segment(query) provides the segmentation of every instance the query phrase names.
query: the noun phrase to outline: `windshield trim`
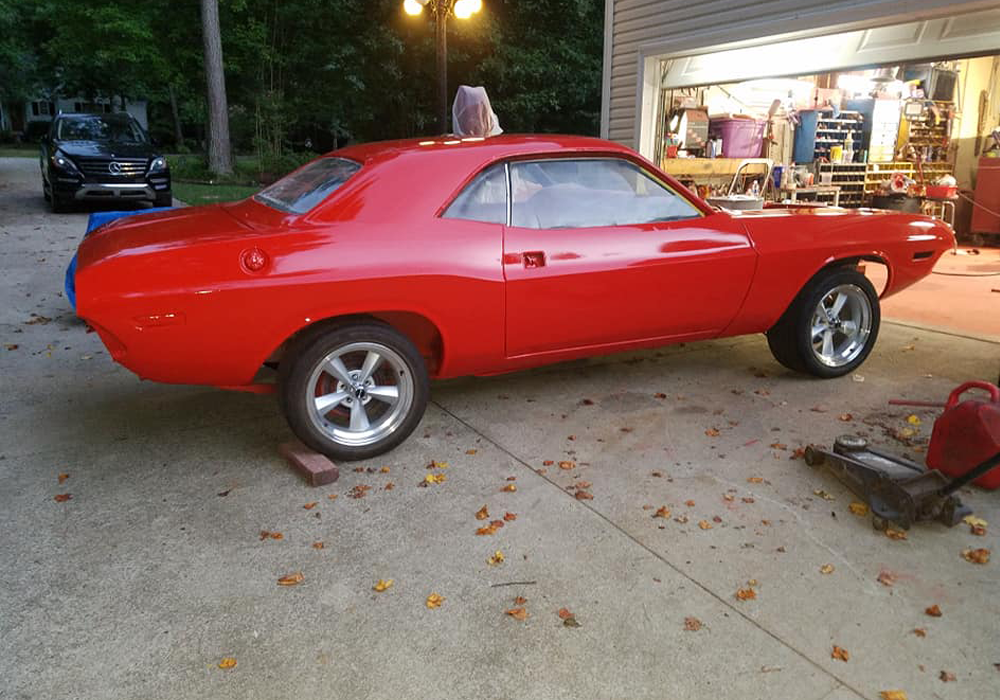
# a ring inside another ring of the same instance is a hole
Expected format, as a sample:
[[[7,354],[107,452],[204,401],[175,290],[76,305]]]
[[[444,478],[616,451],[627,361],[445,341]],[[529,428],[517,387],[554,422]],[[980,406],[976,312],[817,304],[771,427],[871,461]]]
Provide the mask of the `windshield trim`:
[[[317,157],[283,176],[263,190],[252,195],[252,199],[258,203],[280,212],[296,216],[305,216],[314,212],[323,205],[352,179],[360,171],[364,168],[364,163],[357,160],[340,155],[329,154]],[[342,182],[330,191],[322,198],[305,211],[297,211],[283,201],[264,193],[268,190],[299,172],[324,160],[336,160],[345,162],[355,166],[354,171]]]

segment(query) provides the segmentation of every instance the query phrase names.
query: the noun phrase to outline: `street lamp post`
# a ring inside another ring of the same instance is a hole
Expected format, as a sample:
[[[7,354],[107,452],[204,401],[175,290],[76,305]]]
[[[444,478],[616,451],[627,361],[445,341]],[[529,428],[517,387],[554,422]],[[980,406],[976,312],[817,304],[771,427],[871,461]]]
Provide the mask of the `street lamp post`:
[[[447,22],[450,14],[459,19],[467,19],[482,9],[482,0],[404,0],[403,7],[407,14],[414,16],[421,14],[425,7],[435,16],[436,59],[438,79],[438,128],[440,133],[446,133],[448,129],[448,95],[447,72]]]

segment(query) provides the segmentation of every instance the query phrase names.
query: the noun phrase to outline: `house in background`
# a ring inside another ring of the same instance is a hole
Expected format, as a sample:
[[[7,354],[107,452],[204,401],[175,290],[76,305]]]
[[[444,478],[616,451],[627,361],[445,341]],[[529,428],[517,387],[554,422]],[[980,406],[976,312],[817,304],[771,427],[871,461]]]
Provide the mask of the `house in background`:
[[[101,98],[89,99],[81,97],[54,97],[47,99],[40,98],[23,102],[13,102],[0,105],[0,132],[12,132],[21,136],[22,140],[34,140],[47,128],[47,124],[60,112],[108,113],[125,111],[133,116],[144,129],[148,129],[147,104],[145,100],[126,100],[123,111],[121,98]]]

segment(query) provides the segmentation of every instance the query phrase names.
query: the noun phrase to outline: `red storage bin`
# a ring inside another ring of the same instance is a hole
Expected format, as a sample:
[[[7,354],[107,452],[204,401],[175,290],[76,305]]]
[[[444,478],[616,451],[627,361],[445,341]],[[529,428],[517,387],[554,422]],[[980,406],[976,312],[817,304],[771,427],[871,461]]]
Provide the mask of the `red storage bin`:
[[[927,464],[930,469],[936,469],[952,478],[960,476],[1000,453],[1000,388],[986,382],[968,382],[955,389],[949,396],[944,413],[935,421],[927,457]],[[986,489],[1000,489],[1000,468],[996,468],[972,482]],[[980,388],[989,391],[990,399],[972,398],[959,403],[959,397],[970,388]]]
[[[723,142],[722,149],[722,156],[728,158],[737,158],[760,157],[762,150],[765,122],[747,118],[717,118],[711,120],[709,130],[711,138],[721,138]]]

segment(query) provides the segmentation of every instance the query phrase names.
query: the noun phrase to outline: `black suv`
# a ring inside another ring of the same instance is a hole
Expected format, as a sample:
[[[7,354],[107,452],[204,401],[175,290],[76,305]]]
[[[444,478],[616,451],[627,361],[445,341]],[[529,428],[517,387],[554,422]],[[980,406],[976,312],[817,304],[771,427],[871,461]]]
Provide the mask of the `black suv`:
[[[93,114],[61,113],[53,119],[48,133],[41,140],[41,167],[44,195],[55,212],[64,211],[74,201],[146,201],[158,207],[169,207],[172,203],[170,173],[165,159],[152,144],[147,134],[133,117],[126,113]]]

